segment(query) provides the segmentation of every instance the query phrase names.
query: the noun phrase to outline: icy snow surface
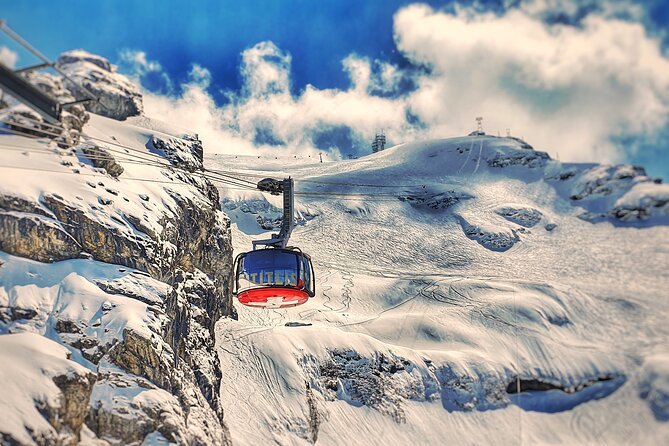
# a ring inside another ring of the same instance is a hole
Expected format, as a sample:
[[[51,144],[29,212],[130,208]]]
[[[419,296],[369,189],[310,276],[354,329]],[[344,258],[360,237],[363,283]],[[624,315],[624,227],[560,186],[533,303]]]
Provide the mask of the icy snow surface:
[[[295,309],[258,311],[238,305],[239,321],[223,320],[218,324],[217,341],[223,374],[221,395],[233,443],[325,444],[669,444],[668,402],[669,312],[669,232],[663,200],[667,189],[630,166],[564,165],[514,139],[474,136],[401,145],[360,159],[321,163],[311,158],[271,158],[213,155],[204,161],[207,167],[248,173],[248,179],[295,177],[297,211],[303,218],[294,231],[290,242],[312,255],[317,275],[316,297]],[[269,235],[259,224],[277,217],[280,199],[252,191],[221,189],[221,201],[233,224],[233,239],[237,253],[251,248],[251,241]],[[617,206],[637,207],[641,201],[654,203],[648,215],[636,213],[623,222],[608,213]],[[373,193],[375,197],[348,195],[301,196],[298,192]],[[586,212],[599,215],[597,219],[577,218]]]
[[[0,252],[0,363],[0,432],[27,444],[32,444],[30,434],[58,435],[38,409],[46,401],[49,407],[59,405],[59,390],[52,378],[57,375],[72,374],[90,370],[108,376],[97,381],[90,402],[103,401],[111,408],[141,423],[138,413],[157,410],[153,406],[161,405],[161,422],[176,425],[182,415],[176,397],[139,378],[126,374],[109,364],[98,366],[90,358],[99,358],[129,331],[148,339],[156,339],[155,333],[162,333],[167,321],[161,306],[170,288],[167,284],[152,278],[146,273],[126,267],[83,258],[50,263],[42,263]],[[85,128],[87,141],[110,150],[125,169],[119,179],[112,178],[102,169],[95,168],[79,147],[72,149],[60,149],[52,141],[0,134],[0,194],[34,203],[41,211],[43,221],[58,224],[48,208],[42,204],[44,196],[52,195],[84,213],[87,217],[132,239],[141,239],[151,232],[161,233],[167,219],[177,214],[177,203],[168,190],[173,190],[197,202],[203,200],[201,193],[176,170],[154,165],[137,160],[137,156],[149,157],[151,138],[173,139],[184,135],[166,125],[143,118],[120,122],[92,114]],[[89,428],[84,427],[81,440],[87,444],[104,444]],[[146,439],[146,444],[165,444],[165,438],[156,431]],[[165,252],[156,253],[156,257],[163,258],[172,255],[170,241],[165,241]],[[189,430],[197,429],[197,409],[191,412]],[[139,216],[141,224],[132,223],[127,216]],[[59,325],[68,325],[69,329],[57,329]],[[181,432],[187,432],[187,427],[179,426]]]

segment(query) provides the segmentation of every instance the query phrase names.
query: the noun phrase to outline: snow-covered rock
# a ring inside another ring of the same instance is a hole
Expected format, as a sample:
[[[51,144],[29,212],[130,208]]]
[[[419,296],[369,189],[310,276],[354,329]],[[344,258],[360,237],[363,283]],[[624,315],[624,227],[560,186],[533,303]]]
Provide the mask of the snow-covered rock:
[[[70,359],[71,355],[67,348],[43,336],[31,333],[19,333],[0,336],[0,380],[2,387],[0,394],[0,439],[3,444],[36,444],[71,445],[78,444],[79,436],[87,414],[88,403],[96,376],[85,367]]]
[[[252,179],[289,173],[295,178],[297,205],[312,209],[315,218],[294,229],[290,242],[313,256],[317,295],[298,308],[260,312],[240,306],[238,321],[224,319],[218,324],[217,343],[223,373],[221,397],[233,443],[324,444],[624,444],[632,442],[661,445],[669,441],[669,424],[660,417],[664,401],[664,364],[654,358],[667,352],[669,302],[666,298],[669,227],[660,217],[663,189],[634,168],[561,163],[517,140],[476,134],[468,137],[406,143],[359,159],[311,164],[308,159],[265,160],[254,157],[215,155],[205,160],[211,167],[240,172]],[[235,251],[249,250],[252,240],[268,237],[255,220],[271,197],[221,188],[224,206],[231,217]],[[627,193],[630,207],[651,209],[652,217],[624,223],[610,212]],[[585,212],[601,213],[606,224],[592,224],[577,217]],[[581,199],[569,198],[587,190]]]
[[[86,103],[85,107],[89,111],[104,116],[119,120],[123,120],[132,116],[140,115],[143,110],[142,96],[139,87],[133,83],[126,77],[118,73],[115,66],[109,63],[107,59],[87,52],[83,50],[73,50],[61,54],[57,61],[57,66],[71,78],[97,96],[100,100]],[[72,94],[77,100],[90,98],[87,94],[79,88],[67,86]]]
[[[536,209],[523,207],[504,206],[497,209],[495,212],[510,221],[518,224],[524,227],[529,228],[533,227],[539,223],[543,217],[542,213]]]
[[[0,189],[0,262],[0,333],[30,332],[50,337],[72,352],[72,359],[95,373],[96,382],[80,406],[87,418],[81,436],[96,441],[127,444],[155,437],[182,444],[226,444],[228,438],[218,395],[221,373],[214,345],[214,323],[221,317],[234,314],[230,297],[232,252],[228,219],[219,209],[218,191],[208,180],[194,174],[177,159],[162,158],[148,148],[153,137],[168,141],[179,139],[177,135],[151,131],[93,115],[95,126],[85,130],[97,138],[95,151],[88,142],[66,151],[40,141],[27,142],[33,152],[0,154],[15,163],[24,160],[43,174],[26,177],[19,170],[4,176]],[[185,150],[201,151],[200,141],[191,138],[179,143]],[[121,157],[117,145],[102,143],[109,140],[112,133],[116,142],[130,147]],[[153,162],[132,163],[132,154],[141,153]],[[72,443],[79,439],[79,430],[72,435]]]
[[[654,217],[661,218],[665,220],[669,220],[669,184],[660,184],[653,182],[642,182],[635,185],[615,202],[610,214],[619,220],[626,221],[648,220]]]

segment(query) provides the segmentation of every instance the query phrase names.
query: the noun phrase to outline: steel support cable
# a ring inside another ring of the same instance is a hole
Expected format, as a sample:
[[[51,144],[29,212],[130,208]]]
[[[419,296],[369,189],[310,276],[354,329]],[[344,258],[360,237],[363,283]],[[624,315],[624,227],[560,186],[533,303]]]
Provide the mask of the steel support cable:
[[[294,181],[302,183],[307,183],[333,185],[359,187],[367,187],[390,188],[404,188],[422,186],[422,184],[404,185],[386,185],[388,184],[381,185],[357,183],[340,182],[317,180],[313,180],[306,178],[293,177]],[[268,175],[253,174],[239,171],[223,170],[217,170],[220,172],[258,178],[266,178]],[[208,170],[215,171],[213,168]]]
[[[167,163],[164,157],[114,142],[88,136],[82,133],[85,138],[97,140],[139,153],[141,155],[132,155],[144,161],[151,162],[158,162],[165,167],[180,169],[189,173],[194,173],[183,168]],[[386,193],[348,193],[326,192],[317,192],[294,192],[298,195],[310,195],[315,196],[319,195],[326,196],[330,195],[341,196],[351,196],[360,197],[369,196],[373,197],[384,196],[399,198],[397,195]],[[232,175],[228,175],[214,169],[202,169],[210,175],[203,175],[210,179],[215,179],[210,176],[215,175],[228,179],[231,184],[242,186],[242,182],[248,184],[250,189],[256,190],[256,184],[247,180]],[[0,120],[0,122],[22,128],[27,130],[58,137],[63,135],[19,125],[17,123],[4,121]],[[36,136],[10,129],[2,129],[23,136],[34,137]],[[130,154],[106,147],[105,150],[112,152],[130,156]],[[354,183],[345,183],[333,182],[327,184],[358,186]],[[316,180],[297,180],[301,182],[316,182]],[[405,187],[407,186],[382,185],[388,187]],[[227,181],[220,178],[215,178],[221,181]],[[83,142],[89,144],[93,143]]]
[[[376,185],[355,183],[337,182],[330,182],[317,180],[301,179],[295,179],[295,181],[307,183],[337,185],[343,186],[362,187],[397,188],[415,187],[419,185]],[[164,157],[121,144],[120,143],[90,136],[82,133],[83,137],[119,147],[139,153],[144,156],[149,156],[164,161]],[[256,183],[244,179],[238,176],[245,175],[239,172],[204,168],[205,171],[225,177],[235,181],[247,183],[255,188]],[[1,119],[0,122],[33,131],[57,137],[61,137],[62,135],[33,128],[20,125],[14,122],[2,121]],[[259,178],[266,178],[266,175],[247,175]],[[121,152],[108,148],[105,149],[119,153]],[[383,194],[368,194],[371,195],[385,195]]]
[[[34,123],[34,124],[39,125],[47,126],[52,128],[52,130],[63,130],[65,129],[61,126],[49,123],[44,121],[40,121],[23,115],[12,115],[11,117],[12,119],[23,120]]]
[[[235,182],[236,178],[227,176],[223,178],[216,177],[217,173],[204,168],[204,173],[195,172],[191,172],[186,169],[170,164],[163,158],[159,156],[136,150],[143,155],[151,155],[153,158],[126,153],[121,151],[109,148],[104,149],[119,154],[126,157],[130,157],[143,162],[139,164],[145,164],[152,165],[156,167],[172,168],[203,177],[213,181],[221,182],[241,187],[245,187],[249,190],[257,190],[256,184],[248,182],[249,186]],[[386,193],[347,193],[325,192],[302,192],[296,191],[294,194],[304,196],[326,196],[349,197],[390,197],[399,199],[398,195]],[[34,138],[38,138],[33,135],[10,129],[5,129],[21,136],[25,136]],[[50,133],[37,130],[37,132]],[[34,130],[31,128],[25,128],[29,130]],[[83,144],[91,144],[85,142]],[[90,158],[87,154],[86,157]]]
[[[77,173],[70,170],[58,170],[38,168],[32,167],[16,166],[0,164],[0,168],[19,170],[43,172],[48,173],[67,174],[74,175],[95,177],[99,178],[104,177],[102,174],[88,173]],[[123,181],[135,181],[151,183],[166,184],[181,186],[193,187],[192,185],[184,182],[179,183],[175,180],[160,180],[136,177],[132,178],[126,176]],[[222,189],[244,190],[241,188],[227,186],[221,186]]]
[[[368,195],[371,199],[361,195],[348,196],[344,194],[313,194],[296,192],[296,195],[311,197],[316,198],[331,196],[346,201],[358,201],[362,199],[366,202],[395,202],[399,197],[390,195],[376,199],[374,195]],[[22,148],[18,146],[6,147],[0,143],[0,150],[13,151],[21,153],[36,153],[40,155],[75,156],[75,154],[67,153],[58,153],[46,147],[42,149],[34,148]],[[255,191],[258,189],[247,187],[240,187],[237,183],[228,182],[208,176],[204,176],[197,172],[188,172],[192,175],[203,177],[214,183],[238,186],[233,189],[240,190],[251,190]],[[126,159],[118,159],[124,163],[147,166],[146,162],[136,160],[130,158]],[[103,156],[98,156],[82,155],[89,160],[109,160],[110,158]],[[155,164],[151,166],[160,167],[164,166]],[[19,168],[18,166],[4,166],[7,167],[14,167]]]
[[[244,187],[245,185],[234,181],[240,181],[233,177],[223,176],[231,179],[216,178],[204,173],[189,172],[189,170],[179,166],[172,165],[164,158],[160,156],[129,147],[120,145],[123,147],[129,149],[140,154],[138,155],[127,153],[107,147],[103,148],[113,153],[117,153],[126,156],[132,156],[147,163],[154,163],[151,165],[181,170],[192,174],[199,175],[212,180],[215,179],[221,182],[226,182],[233,185]],[[18,131],[13,129],[1,129],[19,136],[24,136],[35,139],[40,139],[42,138],[28,133]],[[25,129],[53,136],[61,136],[56,134],[32,128],[5,122],[0,120],[1,122]],[[246,182],[254,186],[246,186],[250,189],[256,190],[255,183]],[[87,142],[81,143],[95,146],[95,144]]]
[[[170,164],[160,163],[150,159],[142,158],[132,158],[134,155],[125,154],[121,152],[121,154],[130,157],[126,159],[121,159],[122,162],[131,162],[128,160],[131,160],[133,164],[148,165],[155,167],[171,168],[185,172],[189,174],[205,178],[211,181],[215,181],[219,183],[236,186],[240,189],[249,190],[256,190],[255,186],[252,188],[243,184],[239,184],[225,179],[218,178],[198,172],[191,172],[188,170]],[[34,139],[39,139],[32,136],[33,135],[22,134],[22,132],[14,132],[21,134],[18,136],[26,136],[31,137]],[[89,159],[93,159],[93,157],[85,154],[83,155]],[[107,160],[110,158],[102,157],[100,159]],[[58,153],[52,152],[56,154]]]
[[[4,20],[0,20],[0,29],[6,33],[7,35],[18,43],[31,53],[37,57],[50,67],[52,68],[75,86],[89,95],[89,99],[94,100],[107,109],[110,108],[102,102],[98,96],[82,85],[78,83],[61,70],[59,67],[14,31],[10,28],[9,28]]]
[[[20,152],[21,153],[34,153],[40,155],[55,155],[63,157],[66,156],[79,156],[75,153],[70,152],[60,153],[56,150],[68,150],[66,149],[58,149],[53,147],[33,148],[29,148],[25,146],[5,145],[7,144],[0,143],[0,150]],[[159,167],[157,164],[148,164],[145,162],[131,158],[118,157],[114,157],[114,160],[121,161],[125,164],[144,165]],[[94,160],[107,161],[113,159],[108,156],[100,155],[92,155],[82,154],[83,157],[89,160]]]
[[[74,175],[95,177],[99,178],[104,175],[97,173],[91,173],[75,172],[70,169],[68,170],[58,170],[21,166],[8,165],[0,164],[0,168],[19,170]],[[192,185],[184,182],[180,184],[175,180],[160,180],[136,177],[123,177],[123,181],[135,181],[164,184],[169,184],[179,186],[185,186],[192,187]],[[222,189],[235,190],[249,190],[248,188],[238,187],[238,185],[227,183],[214,179],[210,179],[210,181]],[[393,202],[396,200],[384,199],[367,199],[366,202]],[[338,198],[343,201],[352,200],[349,198]],[[63,166],[67,168],[72,166]]]

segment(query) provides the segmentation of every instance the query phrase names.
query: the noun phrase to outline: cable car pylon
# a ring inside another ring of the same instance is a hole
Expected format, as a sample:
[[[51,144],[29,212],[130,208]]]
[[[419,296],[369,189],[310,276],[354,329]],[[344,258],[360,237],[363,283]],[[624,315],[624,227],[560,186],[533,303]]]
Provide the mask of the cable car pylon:
[[[251,307],[272,309],[293,307],[302,304],[315,295],[315,279],[311,257],[296,247],[289,247],[288,243],[294,224],[294,181],[290,177],[283,180],[267,178],[256,183],[259,190],[275,195],[283,194],[283,218],[279,234],[272,234],[270,239],[252,241],[254,250],[240,254],[236,257],[234,266],[235,278],[233,291],[240,303]],[[262,249],[257,248],[264,245]]]

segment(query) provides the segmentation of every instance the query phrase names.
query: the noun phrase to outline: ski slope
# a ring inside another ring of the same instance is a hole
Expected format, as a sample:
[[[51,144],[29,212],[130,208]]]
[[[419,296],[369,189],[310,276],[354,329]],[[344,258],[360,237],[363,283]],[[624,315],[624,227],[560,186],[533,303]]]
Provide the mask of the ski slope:
[[[465,444],[669,444],[669,328],[665,322],[669,311],[669,255],[666,189],[628,166],[575,165],[555,162],[517,139],[476,136],[404,144],[360,159],[320,163],[311,158],[278,157],[209,156],[206,167],[245,173],[247,179],[295,177],[298,223],[290,242],[312,255],[317,276],[316,297],[294,309],[260,311],[237,305],[239,321],[224,319],[218,324],[217,341],[223,374],[221,397],[234,444],[267,443],[268,438],[280,444]],[[279,216],[279,199],[258,192],[220,188],[223,209],[231,219],[236,253],[251,249],[251,240],[269,235],[257,222],[271,222]],[[647,205],[648,213],[637,211],[633,203]]]

